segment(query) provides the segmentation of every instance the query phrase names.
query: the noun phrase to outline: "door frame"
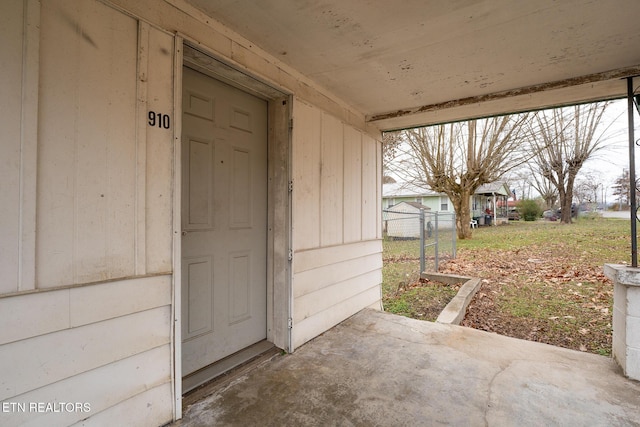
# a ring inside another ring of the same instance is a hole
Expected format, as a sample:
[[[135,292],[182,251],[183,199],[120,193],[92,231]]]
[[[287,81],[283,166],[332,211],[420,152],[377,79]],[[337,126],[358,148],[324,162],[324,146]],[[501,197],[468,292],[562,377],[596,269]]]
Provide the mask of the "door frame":
[[[182,254],[181,243],[181,188],[182,162],[181,155],[183,66],[187,66],[267,101],[268,126],[267,139],[267,162],[268,178],[267,201],[267,316],[266,320],[267,340],[287,352],[291,352],[291,330],[292,306],[291,267],[289,256],[291,245],[291,227],[292,207],[290,187],[291,177],[291,115],[293,98],[292,94],[249,73],[240,66],[217,55],[197,41],[178,33],[175,37],[174,60],[174,131],[173,198],[173,284],[172,307],[172,373],[174,385],[174,409],[175,419],[182,418],[182,345],[181,328],[182,322],[181,303],[182,275],[181,258]]]

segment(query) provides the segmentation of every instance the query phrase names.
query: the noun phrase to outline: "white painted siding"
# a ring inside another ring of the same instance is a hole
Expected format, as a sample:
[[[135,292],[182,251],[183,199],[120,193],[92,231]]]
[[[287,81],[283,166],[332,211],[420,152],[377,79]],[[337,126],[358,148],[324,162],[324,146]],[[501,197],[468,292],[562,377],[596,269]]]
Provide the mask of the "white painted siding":
[[[2,140],[0,144],[0,273],[0,294],[32,289],[34,285],[35,201],[35,187],[38,72],[39,6],[34,0],[8,0],[0,3],[0,70],[2,78],[0,82],[0,122],[2,126]]]
[[[321,140],[320,147],[321,151],[320,168],[320,186],[321,228],[320,246],[329,246],[343,243],[343,184],[344,180],[343,176],[344,168],[343,162],[344,132],[344,125],[334,117],[323,113],[322,119]]]
[[[174,417],[175,385],[180,381],[172,377],[172,328],[174,200],[174,97],[174,36],[175,31],[197,42],[229,63],[294,96],[293,162],[283,165],[281,172],[294,178],[292,237],[294,243],[295,345],[304,343],[362,308],[379,304],[381,273],[379,209],[380,165],[380,144],[365,132],[364,115],[230,30],[178,1],[138,0],[8,0],[0,3],[0,71],[1,121],[0,168],[0,402],[49,402],[76,401],[89,403],[92,411],[69,413],[53,418],[48,414],[1,414],[1,425],[162,425]],[[272,296],[272,307],[286,307],[287,272],[273,271],[279,291]],[[148,111],[171,115],[170,130],[147,125]],[[289,250],[289,229],[278,234],[279,252]],[[288,219],[273,217],[274,229],[282,230]],[[286,323],[286,313],[274,313]]]
[[[41,34],[41,69],[37,235],[37,287],[45,288],[134,275],[136,160],[136,64],[137,24],[135,20],[97,2],[44,1],[42,5]]]
[[[147,126],[147,110],[170,114],[173,110],[173,37],[95,0],[13,0],[0,3],[0,75],[2,138],[0,145],[0,374],[0,401],[16,403],[87,402],[90,412],[40,413],[31,411],[0,414],[0,425],[69,425],[80,422],[97,425],[160,425],[173,419],[172,360],[172,228],[173,130]]]
[[[379,302],[382,261],[381,256],[380,201],[381,145],[369,135],[343,123],[317,108],[298,100],[294,105],[293,150],[293,241],[294,249],[293,272],[294,321],[293,335],[294,347],[300,345],[362,309]]]
[[[381,185],[378,174],[382,167],[377,163],[380,146],[374,139],[363,133],[362,148],[362,215],[361,219],[362,235],[362,240],[376,239],[379,235],[380,221],[380,201]]]
[[[382,246],[380,239],[337,246],[296,252],[294,256],[294,342],[297,347],[362,309],[375,304],[379,309],[380,291],[382,260],[381,256]]]
[[[2,425],[36,425],[47,420],[47,424],[68,425],[105,410],[148,389],[170,383],[170,328],[171,276],[157,276],[109,283],[21,295],[0,299],[0,332],[0,401],[13,402],[88,402],[91,407],[91,412],[67,414],[54,422],[44,414],[22,413],[2,414]],[[167,422],[171,417],[172,407],[163,409]],[[170,400],[170,393],[164,398]]]
[[[317,108],[298,100],[294,106],[293,151],[292,155],[294,191],[293,196],[293,244],[295,251],[380,238],[381,178],[381,143],[365,133],[345,124]]]
[[[345,127],[345,133],[344,156],[344,207],[343,218],[344,224],[343,229],[344,239],[344,243],[360,241],[362,237],[362,181],[363,177],[362,170],[362,133],[351,127]]]
[[[126,420],[126,425],[137,426],[160,426],[164,425],[171,415],[171,388],[170,384],[166,383],[146,390],[136,395],[116,406],[113,406],[91,418],[81,421],[73,426],[94,426],[98,427],[105,426],[122,425],[124,420]]]
[[[10,400],[23,403],[51,401],[51,396],[56,396],[60,401],[88,403],[90,412],[62,412],[54,415],[45,413],[21,413],[3,414],[3,425],[11,425],[34,426],[71,425],[93,414],[89,421],[93,422],[105,418],[103,414],[112,412],[111,407],[121,402],[125,402],[151,389],[160,388],[169,386],[169,365],[163,362],[170,356],[170,345],[163,345],[133,356],[92,370],[81,375],[77,375],[21,395]],[[159,425],[171,417],[171,403],[163,407],[157,402],[152,402],[156,409],[164,418],[155,423],[147,423],[147,425]],[[113,418],[108,422],[101,425],[121,425],[123,420],[132,418],[128,416],[117,419]],[[134,412],[144,412],[146,405],[136,409],[128,408]],[[171,393],[166,393],[160,398],[165,400]],[[144,423],[133,423],[129,425],[144,425]]]
[[[0,281],[0,293],[4,292],[17,291],[19,259],[20,181],[20,158],[22,86],[22,60],[23,2],[19,0],[0,2],[0,41],[0,53],[3,59],[0,63],[0,73],[3,77],[0,82],[0,115],[3,119],[3,139],[0,145],[0,267],[6,280]]]
[[[36,288],[46,288],[126,277],[149,273],[169,272],[171,268],[171,191],[173,144],[171,130],[147,125],[147,111],[169,114],[173,108],[173,37],[95,1],[84,2],[49,0],[42,2],[40,33],[40,91],[39,96],[37,209]],[[17,251],[13,249],[11,259],[15,260]],[[14,236],[6,241],[18,241]]]
[[[139,251],[140,264],[145,266],[139,268],[138,274],[167,272],[172,270],[172,184],[174,148],[172,140],[172,131],[177,118],[171,116],[172,126],[170,130],[147,126],[147,121],[139,115],[146,117],[148,110],[168,114],[173,111],[173,48],[174,39],[170,35],[151,28],[149,32],[147,52],[148,58],[145,76],[139,76],[139,86],[146,82],[146,102],[139,104],[138,125],[145,129],[145,140],[139,137],[140,145],[144,145],[145,162],[138,161],[145,167],[144,182],[140,173],[137,180],[145,185],[138,184],[142,193],[137,198],[138,210],[137,245],[145,250],[144,258]],[[138,49],[144,49],[143,45]]]
[[[299,101],[294,106],[293,152],[292,156],[294,189],[293,194],[293,246],[295,250],[320,247],[320,185],[321,179],[320,174],[322,114],[320,110]]]

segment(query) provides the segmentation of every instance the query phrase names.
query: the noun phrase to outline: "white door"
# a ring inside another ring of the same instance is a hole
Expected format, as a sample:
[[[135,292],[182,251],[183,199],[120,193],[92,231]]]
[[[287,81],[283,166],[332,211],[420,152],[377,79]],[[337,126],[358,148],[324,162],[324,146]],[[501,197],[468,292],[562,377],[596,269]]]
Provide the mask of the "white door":
[[[182,178],[182,372],[184,376],[266,338],[267,155],[267,102],[191,69],[184,67],[183,91]]]

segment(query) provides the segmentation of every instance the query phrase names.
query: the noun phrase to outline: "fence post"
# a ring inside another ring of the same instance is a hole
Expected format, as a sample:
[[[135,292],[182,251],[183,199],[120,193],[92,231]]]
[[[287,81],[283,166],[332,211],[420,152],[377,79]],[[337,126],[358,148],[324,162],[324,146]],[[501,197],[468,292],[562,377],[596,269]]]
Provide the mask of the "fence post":
[[[439,213],[437,210],[435,213],[435,235],[434,233],[435,241],[434,250],[435,272],[438,272],[439,266],[439,226],[438,221],[439,217]]]
[[[456,248],[457,236],[456,215],[454,211],[452,214],[452,256],[454,260],[456,257]]]
[[[420,226],[420,275],[425,271],[425,212],[424,208],[420,208],[420,221],[419,219]]]

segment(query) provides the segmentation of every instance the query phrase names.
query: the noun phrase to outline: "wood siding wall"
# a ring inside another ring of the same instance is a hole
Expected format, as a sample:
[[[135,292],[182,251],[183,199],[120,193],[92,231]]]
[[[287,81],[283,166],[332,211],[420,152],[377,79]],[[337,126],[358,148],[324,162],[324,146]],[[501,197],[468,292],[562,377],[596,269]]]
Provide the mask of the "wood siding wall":
[[[0,389],[0,402],[87,402],[90,412],[40,413],[14,411],[0,414],[0,425],[70,425],[85,419],[83,425],[161,425],[173,418],[172,349],[171,345],[173,130],[147,126],[147,111],[173,113],[173,37],[95,0],[12,0],[0,3],[0,76],[0,116],[3,132],[0,148]]]
[[[379,305],[382,261],[381,254],[381,143],[365,133],[345,124],[331,115],[300,100],[295,101],[293,113],[293,262],[293,335],[294,347],[304,343],[365,307]]]
[[[0,414],[0,424],[160,425],[173,419],[176,379],[172,377],[172,334],[174,187],[174,32],[196,41],[228,62],[295,96],[293,148],[291,165],[295,187],[293,195],[293,244],[294,344],[300,345],[364,307],[379,304],[381,275],[380,213],[381,149],[360,113],[247,41],[179,0],[8,0],[0,2],[0,99],[0,122],[3,130],[0,146],[0,402],[88,402],[92,412],[65,413],[53,419],[22,413]],[[276,307],[287,306],[285,272],[270,271],[280,282],[269,303]],[[147,125],[148,111],[170,115],[171,129]],[[289,250],[288,229],[273,240],[285,254]],[[274,218],[274,230],[281,230],[290,218]],[[273,210],[288,216],[284,208]]]
[[[83,425],[160,425],[172,419],[171,351],[170,340],[171,315],[170,310],[171,276],[157,276],[98,285],[59,290],[0,299],[0,311],[3,325],[0,329],[0,401],[26,404],[27,409],[31,403],[68,402],[89,403],[90,412],[39,413],[14,411],[0,414],[0,422],[3,426],[32,425],[70,425],[90,417]]]
[[[0,270],[2,274],[0,282],[0,294],[21,290],[20,282],[25,281],[28,289],[33,282],[35,243],[35,188],[37,109],[39,37],[38,26],[40,10],[33,2],[24,2],[20,0],[10,0],[0,3],[0,54],[2,59],[0,63],[0,118],[2,126],[2,140],[0,144]]]
[[[83,2],[52,0],[24,2],[2,2],[0,16],[12,24],[0,30],[8,33],[0,54],[13,60],[1,62],[10,79],[3,79],[0,88],[3,98],[1,117],[8,134],[3,134],[0,204],[0,267],[2,274],[0,294],[4,294],[144,275],[170,272],[172,267],[171,200],[173,144],[171,130],[147,126],[147,111],[171,112],[173,107],[173,38],[96,1]]]

